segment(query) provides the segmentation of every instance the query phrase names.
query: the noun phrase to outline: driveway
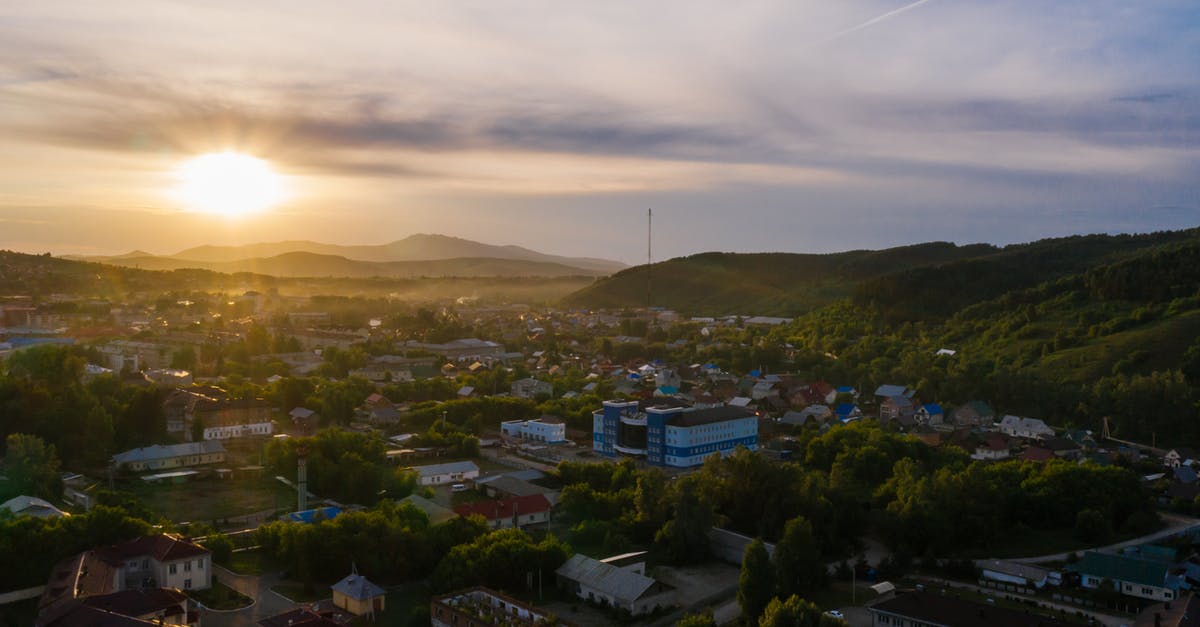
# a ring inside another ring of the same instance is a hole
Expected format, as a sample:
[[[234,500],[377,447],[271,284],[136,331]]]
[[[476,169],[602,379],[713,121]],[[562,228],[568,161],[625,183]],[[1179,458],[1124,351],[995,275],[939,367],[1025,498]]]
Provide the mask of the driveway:
[[[214,573],[218,581],[255,600],[252,606],[240,610],[226,611],[206,611],[200,623],[206,627],[256,627],[259,620],[276,615],[298,606],[269,588],[282,581],[276,572],[262,575],[240,575],[218,565],[213,565]]]

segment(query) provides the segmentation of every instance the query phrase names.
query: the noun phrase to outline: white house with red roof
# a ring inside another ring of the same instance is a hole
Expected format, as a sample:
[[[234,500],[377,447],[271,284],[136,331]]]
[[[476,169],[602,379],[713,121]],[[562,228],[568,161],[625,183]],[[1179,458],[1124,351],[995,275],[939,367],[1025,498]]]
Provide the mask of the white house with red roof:
[[[524,527],[549,522],[551,503],[542,493],[466,504],[454,508],[455,513],[463,517],[481,515],[486,519],[489,526],[497,529],[515,527]]]

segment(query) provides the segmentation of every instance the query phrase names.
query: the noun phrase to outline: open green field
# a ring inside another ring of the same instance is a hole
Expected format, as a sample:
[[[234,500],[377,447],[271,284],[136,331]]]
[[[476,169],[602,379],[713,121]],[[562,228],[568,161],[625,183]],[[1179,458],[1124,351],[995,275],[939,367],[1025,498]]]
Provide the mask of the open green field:
[[[267,510],[295,510],[296,492],[272,478],[256,479],[216,480],[199,480],[178,484],[150,484],[137,479],[124,482],[118,485],[118,489],[131,492],[149,508],[175,522],[211,522]]]
[[[366,617],[359,617],[352,625],[374,625],[382,627],[409,627],[413,625],[429,625],[429,605],[431,597],[431,592],[425,584],[417,582],[404,585],[400,587],[388,589],[386,599],[386,610],[377,615],[373,623]]]

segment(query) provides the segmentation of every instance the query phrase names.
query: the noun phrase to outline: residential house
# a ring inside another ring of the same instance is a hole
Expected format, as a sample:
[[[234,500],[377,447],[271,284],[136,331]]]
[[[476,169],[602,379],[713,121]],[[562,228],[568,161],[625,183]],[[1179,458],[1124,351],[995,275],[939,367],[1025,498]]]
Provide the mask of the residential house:
[[[999,423],[999,431],[1013,437],[1017,437],[1029,439],[1037,439],[1054,436],[1055,432],[1040,419],[1024,418],[1006,414]]]
[[[200,624],[198,612],[188,612],[189,597],[181,591],[167,587],[100,591],[106,588],[101,581],[84,582],[93,574],[105,574],[105,564],[93,564],[98,570],[71,571],[55,571],[46,591],[55,590],[59,592],[48,599],[45,595],[34,623],[35,627],[137,627],[196,627]],[[77,586],[73,594],[67,594],[67,585],[56,577],[80,575]]]
[[[177,535],[163,533],[156,535],[147,536],[98,550],[105,559],[121,564],[122,589],[141,587],[149,580],[158,586],[187,590],[192,589],[200,590],[210,588],[212,579],[211,554],[208,550]]]
[[[1189,448],[1180,447],[1169,450],[1163,457],[1163,465],[1170,468],[1177,468],[1186,463],[1196,460],[1197,456],[1196,452]]]
[[[645,575],[645,562],[626,566],[618,566],[606,560],[597,560],[577,553],[555,571],[560,587],[582,599],[602,605],[626,610],[635,616],[651,613],[657,609],[673,606],[676,600],[676,594],[674,589]]]
[[[1041,440],[1041,446],[1053,452],[1056,457],[1071,460],[1078,460],[1082,455],[1082,448],[1070,439],[1061,437],[1046,437]]]
[[[226,451],[221,442],[205,441],[168,445],[154,445],[130,450],[114,455],[111,459],[112,465],[136,472],[148,470],[159,470],[198,465],[221,463],[225,461]]]
[[[836,387],[825,381],[819,380],[809,385],[811,392],[816,395],[820,402],[827,404],[834,404],[837,400],[838,392]]]
[[[752,385],[749,391],[750,395],[753,400],[761,400],[770,397],[779,397],[779,391],[776,382],[764,380],[759,380]]]
[[[0,505],[0,510],[7,510],[17,517],[26,516],[41,518],[58,518],[71,516],[49,502],[36,497],[21,495],[8,500]]]
[[[993,433],[976,446],[971,458],[983,461],[995,461],[1009,458],[1010,454],[1010,444],[1007,438]]]
[[[457,514],[449,508],[440,505],[433,501],[418,495],[413,494],[402,499],[398,502],[402,504],[406,502],[411,504],[425,513],[429,520],[430,524],[435,525],[457,518]]]
[[[531,495],[476,502],[460,505],[454,508],[455,513],[465,518],[475,515],[481,515],[487,522],[488,526],[497,529],[547,524],[550,518],[551,502],[542,494]]]
[[[441,485],[472,480],[478,477],[480,470],[474,462],[468,461],[462,461],[411,467],[418,475],[418,484],[424,486]]]
[[[312,432],[315,428],[319,421],[319,414],[313,410],[303,407],[295,407],[289,412],[289,416],[294,424],[304,432]]]
[[[874,396],[881,402],[892,397],[901,396],[911,400],[915,395],[915,391],[906,386],[890,384],[883,384],[876,389]]]
[[[456,396],[461,399],[466,398],[470,398],[476,396],[476,390],[474,386],[462,386],[456,391]]]
[[[923,405],[915,410],[914,417],[917,423],[927,425],[941,425],[944,421],[944,412],[941,406],[936,403],[929,403]]]
[[[834,413],[835,417],[842,423],[848,423],[863,417],[863,412],[857,405],[850,403],[841,403],[835,408]]]
[[[991,560],[979,565],[982,579],[1029,588],[1031,587],[1040,589],[1049,583],[1056,585],[1061,583],[1061,574],[1038,566],[1009,561]]]
[[[1176,599],[1183,581],[1182,577],[1173,575],[1170,562],[1145,557],[1087,551],[1079,561],[1066,567],[1067,571],[1079,573],[1082,587],[1093,589],[1099,588],[1106,580],[1112,583],[1115,589],[1125,595],[1159,601]]]
[[[511,394],[513,397],[531,399],[541,396],[546,396],[548,397],[553,395],[553,384],[549,382],[543,381],[533,378],[525,378],[513,382],[511,386]]]
[[[904,426],[912,426],[915,422],[915,409],[913,403],[909,398],[902,395],[896,395],[885,398],[879,406],[879,422],[884,423],[895,421]]]
[[[373,616],[385,609],[386,590],[370,581],[365,577],[357,573],[357,569],[352,567],[352,573],[331,586],[333,603],[337,607],[357,616],[368,615]]]
[[[484,587],[476,587],[434,598],[431,602],[430,613],[432,627],[459,627],[471,625],[482,627],[576,627],[573,623],[556,618],[552,613]]]
[[[994,421],[995,417],[995,412],[988,404],[982,401],[972,400],[954,409],[952,416],[952,421],[956,426],[965,427],[975,427],[991,425]]]
[[[557,503],[558,491],[531,482],[518,476],[520,472],[482,478],[476,482],[477,486],[483,489],[488,496],[496,498],[530,496],[539,494],[545,497],[552,506]]]

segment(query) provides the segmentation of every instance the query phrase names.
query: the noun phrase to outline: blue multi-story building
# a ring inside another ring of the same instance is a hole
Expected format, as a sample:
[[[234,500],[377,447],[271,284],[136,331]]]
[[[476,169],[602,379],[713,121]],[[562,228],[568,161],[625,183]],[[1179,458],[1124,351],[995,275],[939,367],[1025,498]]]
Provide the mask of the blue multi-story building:
[[[697,409],[661,399],[650,401],[604,401],[602,409],[593,413],[593,451],[610,458],[620,455],[643,458],[651,465],[687,468],[699,465],[712,453],[729,454],[740,445],[752,450],[757,450],[757,415],[749,409],[731,406]]]

